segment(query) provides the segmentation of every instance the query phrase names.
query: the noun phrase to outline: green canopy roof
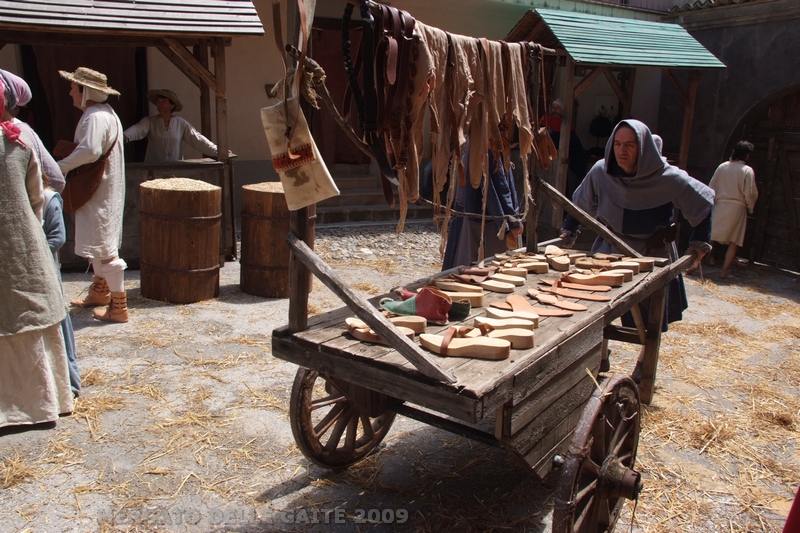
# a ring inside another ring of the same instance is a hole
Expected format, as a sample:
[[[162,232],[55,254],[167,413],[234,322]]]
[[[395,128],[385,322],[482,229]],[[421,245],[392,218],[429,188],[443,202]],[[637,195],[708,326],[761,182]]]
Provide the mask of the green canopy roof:
[[[530,40],[552,48],[564,48],[576,63],[629,66],[647,66],[673,68],[725,68],[724,64],[720,61],[679,25],[558,10],[538,8],[527,13],[508,36],[507,40]]]

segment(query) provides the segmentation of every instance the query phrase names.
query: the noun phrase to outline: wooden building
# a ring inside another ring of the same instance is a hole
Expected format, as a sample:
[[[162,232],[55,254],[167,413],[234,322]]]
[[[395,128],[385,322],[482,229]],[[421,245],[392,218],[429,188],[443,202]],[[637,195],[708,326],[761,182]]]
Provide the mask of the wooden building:
[[[123,242],[120,255],[135,265],[138,258],[138,184],[148,179],[176,175],[206,180],[222,187],[223,236],[221,242],[221,259],[235,257],[236,250],[233,165],[229,158],[228,109],[226,50],[234,37],[261,36],[265,32],[251,0],[195,0],[191,3],[159,0],[124,2],[77,0],[58,2],[0,0],[0,48],[17,44],[22,67],[19,72],[31,86],[34,97],[28,109],[32,123],[49,149],[60,139],[71,139],[81,113],[70,105],[68,84],[58,75],[58,70],[74,71],[78,66],[86,66],[107,74],[110,84],[123,94],[119,99],[112,97],[109,101],[127,126],[150,114],[146,98],[148,86],[145,53],[146,47],[158,50],[200,91],[200,124],[195,126],[206,136],[215,139],[219,154],[218,161],[208,158],[156,165],[135,162],[136,149],[127,148],[127,190]],[[64,246],[62,259],[65,267],[86,263],[72,255],[72,246]]]

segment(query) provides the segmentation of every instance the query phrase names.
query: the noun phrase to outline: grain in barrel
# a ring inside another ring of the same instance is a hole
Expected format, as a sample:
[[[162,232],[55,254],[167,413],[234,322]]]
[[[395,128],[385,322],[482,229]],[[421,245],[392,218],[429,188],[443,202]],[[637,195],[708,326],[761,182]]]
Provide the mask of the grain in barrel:
[[[219,249],[221,216],[221,188],[202,181],[179,177],[149,180],[140,185],[140,249],[141,293],[143,297],[174,303],[192,303],[216,297],[219,293]]]

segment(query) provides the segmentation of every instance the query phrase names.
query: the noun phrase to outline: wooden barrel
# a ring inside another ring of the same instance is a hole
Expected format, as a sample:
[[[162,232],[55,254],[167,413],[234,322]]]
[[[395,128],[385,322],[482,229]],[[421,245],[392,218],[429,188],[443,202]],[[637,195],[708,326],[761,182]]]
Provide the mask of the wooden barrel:
[[[285,241],[286,236],[290,230],[290,213],[284,195],[283,185],[279,182],[266,182],[243,186],[241,217],[240,287],[243,292],[258,296],[273,298],[288,298],[290,293],[289,282],[289,269],[290,251]]]
[[[216,297],[219,293],[221,201],[221,188],[202,181],[178,177],[148,181],[140,184],[140,260],[141,294],[147,298],[175,303],[192,303]]]

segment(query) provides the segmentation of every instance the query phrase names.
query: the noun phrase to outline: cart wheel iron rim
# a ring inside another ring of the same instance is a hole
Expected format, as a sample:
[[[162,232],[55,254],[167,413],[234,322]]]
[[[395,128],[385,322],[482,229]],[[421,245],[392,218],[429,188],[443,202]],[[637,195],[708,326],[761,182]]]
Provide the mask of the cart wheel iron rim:
[[[625,500],[636,500],[642,490],[641,475],[633,469],[635,463],[640,427],[640,405],[638,387],[628,376],[617,376],[606,381],[600,389],[596,389],[586,405],[572,439],[569,450],[564,458],[561,476],[556,494],[553,521],[553,533],[601,532],[613,530]]]
[[[317,371],[300,368],[295,378],[290,399],[290,421],[295,441],[303,455],[316,464],[329,468],[344,468],[361,460],[377,447],[389,431],[396,415],[393,411],[386,411],[374,417],[362,410],[342,392],[328,379]]]

